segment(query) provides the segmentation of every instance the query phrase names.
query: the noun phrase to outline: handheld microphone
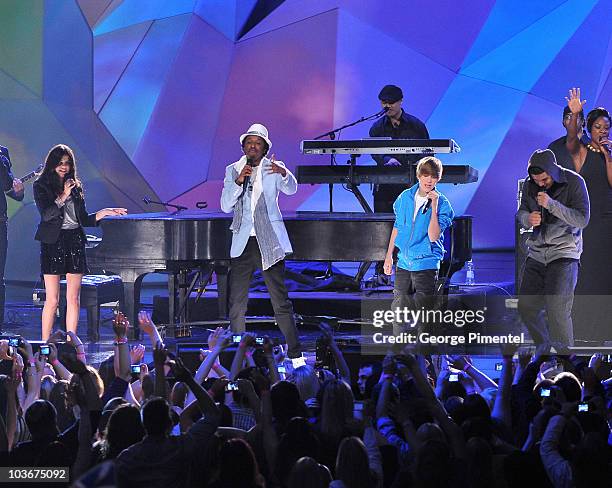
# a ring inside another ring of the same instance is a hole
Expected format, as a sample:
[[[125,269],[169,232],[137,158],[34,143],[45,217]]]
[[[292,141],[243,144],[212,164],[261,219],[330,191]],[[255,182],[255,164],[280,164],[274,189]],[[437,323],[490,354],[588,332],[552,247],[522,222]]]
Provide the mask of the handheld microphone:
[[[246,191],[249,185],[250,181],[250,176],[248,175],[246,176],[245,177],[243,183],[243,188],[242,193],[244,194]],[[249,158],[246,163],[248,166],[253,167],[253,160]]]
[[[429,197],[426,203],[423,207],[422,214],[424,214],[428,211],[432,204],[432,199],[430,198]],[[434,191],[435,191],[435,187],[431,190]]]
[[[609,152],[610,152],[610,148],[608,144],[607,143],[605,144],[601,142],[606,138],[603,136],[601,136],[599,141],[602,146]]]

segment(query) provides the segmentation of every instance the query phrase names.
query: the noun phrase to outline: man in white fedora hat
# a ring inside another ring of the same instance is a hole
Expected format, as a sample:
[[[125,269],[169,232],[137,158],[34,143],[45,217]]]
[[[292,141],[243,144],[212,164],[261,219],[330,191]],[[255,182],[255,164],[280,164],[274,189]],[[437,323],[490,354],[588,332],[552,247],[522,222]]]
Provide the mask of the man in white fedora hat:
[[[237,161],[227,166],[221,200],[221,209],[227,213],[233,212],[232,232],[230,280],[229,317],[232,330],[238,333],[244,332],[250,282],[254,271],[260,269],[269,292],[276,320],[286,339],[289,357],[301,357],[301,349],[292,306],[285,283],[285,257],[292,249],[278,204],[279,191],[292,196],[297,190],[297,180],[281,161],[276,161],[274,156],[266,157],[272,147],[267,128],[261,124],[252,124],[246,133],[239,136],[244,155]]]

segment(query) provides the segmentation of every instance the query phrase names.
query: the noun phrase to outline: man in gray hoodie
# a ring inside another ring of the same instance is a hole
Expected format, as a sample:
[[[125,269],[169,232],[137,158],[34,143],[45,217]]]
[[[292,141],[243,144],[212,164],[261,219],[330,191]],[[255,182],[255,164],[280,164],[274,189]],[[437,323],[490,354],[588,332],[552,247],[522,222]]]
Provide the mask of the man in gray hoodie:
[[[521,201],[517,218],[523,228],[533,227],[532,236],[526,241],[529,249],[519,292],[519,313],[534,341],[543,352],[552,346],[559,352],[573,345],[573,330],[571,313],[582,248],[582,229],[588,224],[590,211],[589,199],[584,179],[573,171],[563,168],[556,163],[555,154],[549,149],[535,151],[530,158],[528,166],[529,177],[524,182]],[[542,315],[546,311],[546,321]]]

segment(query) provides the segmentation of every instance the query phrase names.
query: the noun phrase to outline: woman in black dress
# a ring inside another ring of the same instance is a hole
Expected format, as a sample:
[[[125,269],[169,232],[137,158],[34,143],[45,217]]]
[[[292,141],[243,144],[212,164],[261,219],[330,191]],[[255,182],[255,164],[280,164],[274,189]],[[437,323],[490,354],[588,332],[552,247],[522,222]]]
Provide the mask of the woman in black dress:
[[[53,147],[47,155],[43,172],[34,184],[34,198],[41,217],[35,238],[41,242],[41,272],[44,278],[46,297],[42,315],[42,340],[46,341],[51,333],[59,300],[60,276],[65,274],[67,283],[66,301],[67,299],[66,326],[67,330],[76,333],[79,314],[79,301],[82,276],[88,272],[85,251],[86,236],[83,227],[96,226],[98,221],[106,216],[127,214],[126,208],[106,208],[92,214],[88,214],[85,204],[82,184],[78,178],[74,153],[68,146],[59,144]]]
[[[590,199],[590,222],[583,232],[583,250],[573,310],[573,317],[575,329],[580,332],[579,338],[600,343],[607,340],[612,340],[612,163],[611,144],[609,138],[611,121],[609,112],[600,106],[588,112],[586,127],[590,137],[589,141],[585,143],[578,138],[578,118],[585,102],[580,100],[580,89],[571,89],[567,103],[572,113],[567,129],[567,139],[566,146],[573,160],[575,171],[585,179]]]

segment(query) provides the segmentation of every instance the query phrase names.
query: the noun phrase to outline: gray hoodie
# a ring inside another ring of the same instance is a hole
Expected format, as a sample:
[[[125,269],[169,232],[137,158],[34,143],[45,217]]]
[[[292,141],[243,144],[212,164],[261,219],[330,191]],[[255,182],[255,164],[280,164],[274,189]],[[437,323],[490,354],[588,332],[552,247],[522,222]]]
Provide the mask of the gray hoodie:
[[[547,192],[551,200],[548,209],[544,209],[537,204],[536,196],[539,191],[544,191],[529,176],[524,182],[520,206],[517,215],[517,219],[523,228],[530,228],[528,218],[530,213],[534,211],[542,212],[542,224],[534,228],[532,236],[526,241],[529,248],[528,257],[546,265],[558,259],[563,258],[579,259],[582,252],[582,230],[589,222],[590,210],[589,197],[584,179],[575,172],[557,165],[552,151],[548,150],[534,152],[530,159],[529,166],[538,166],[553,178],[554,182],[551,188]]]

